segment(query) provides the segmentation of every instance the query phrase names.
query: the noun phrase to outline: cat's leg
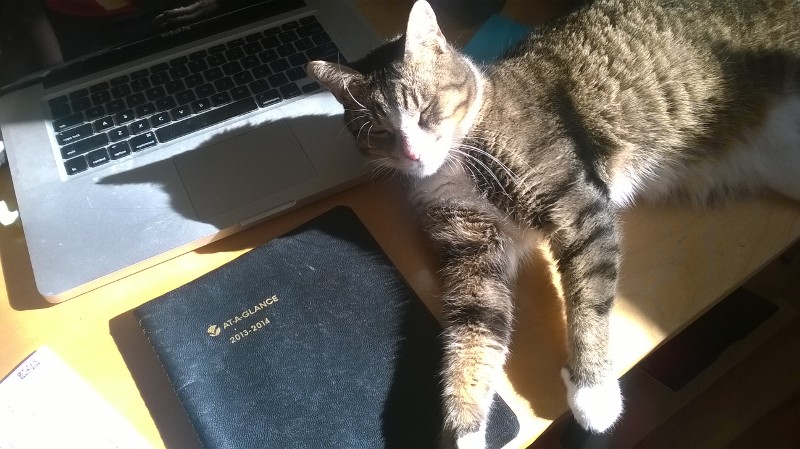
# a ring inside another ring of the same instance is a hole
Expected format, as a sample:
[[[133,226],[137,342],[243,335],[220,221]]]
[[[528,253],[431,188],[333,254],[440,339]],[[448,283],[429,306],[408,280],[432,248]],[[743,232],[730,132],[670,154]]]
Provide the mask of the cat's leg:
[[[495,391],[495,381],[502,374],[510,340],[513,317],[511,283],[520,253],[514,243],[516,236],[509,232],[511,226],[497,211],[488,206],[473,204],[467,201],[450,200],[430,206],[425,213],[427,230],[440,252],[442,263],[444,338],[444,361],[442,373],[445,415],[445,436],[454,438],[458,448],[485,448],[486,422]]]
[[[615,298],[619,266],[619,240],[615,214],[608,198],[590,185],[572,188],[551,211],[550,217],[554,227],[549,236],[550,247],[556,258],[565,298],[569,352],[568,364],[562,371],[562,377],[567,387],[568,401],[575,418],[582,427],[593,432],[604,432],[613,425],[622,411],[622,400],[618,382],[613,373],[609,352],[609,316]]]

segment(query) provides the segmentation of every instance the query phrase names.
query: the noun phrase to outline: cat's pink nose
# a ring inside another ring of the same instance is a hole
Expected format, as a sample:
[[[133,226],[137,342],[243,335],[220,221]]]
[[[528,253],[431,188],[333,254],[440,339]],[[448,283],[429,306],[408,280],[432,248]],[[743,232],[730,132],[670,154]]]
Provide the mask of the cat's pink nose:
[[[420,157],[419,153],[418,153],[412,149],[412,146],[407,138],[403,137],[400,144],[404,155],[408,158],[413,161],[419,161]]]
[[[407,147],[405,147],[403,152],[405,156],[413,161],[418,161],[420,158],[419,154],[415,152],[411,149]]]

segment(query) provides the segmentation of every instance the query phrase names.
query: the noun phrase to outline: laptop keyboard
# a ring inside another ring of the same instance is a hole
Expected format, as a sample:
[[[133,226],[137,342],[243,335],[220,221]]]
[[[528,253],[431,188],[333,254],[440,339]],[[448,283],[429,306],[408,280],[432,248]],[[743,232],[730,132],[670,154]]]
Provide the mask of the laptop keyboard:
[[[74,175],[133,155],[240,115],[318,90],[320,86],[306,75],[304,65],[311,60],[345,61],[343,56],[314,16],[303,18],[206,48],[146,68],[135,70],[49,100],[53,128],[67,174]]]

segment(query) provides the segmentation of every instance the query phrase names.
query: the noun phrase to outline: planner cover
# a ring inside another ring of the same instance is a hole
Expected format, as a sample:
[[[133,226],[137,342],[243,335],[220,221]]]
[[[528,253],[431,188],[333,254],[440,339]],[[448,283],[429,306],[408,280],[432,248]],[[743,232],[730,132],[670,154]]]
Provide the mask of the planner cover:
[[[422,448],[439,446],[442,416],[439,370],[441,361],[440,324],[407,284],[353,212],[341,206],[179,288],[136,308],[135,313],[203,445],[209,448]],[[517,435],[520,423],[498,395],[493,406],[487,433],[488,447],[501,447]]]

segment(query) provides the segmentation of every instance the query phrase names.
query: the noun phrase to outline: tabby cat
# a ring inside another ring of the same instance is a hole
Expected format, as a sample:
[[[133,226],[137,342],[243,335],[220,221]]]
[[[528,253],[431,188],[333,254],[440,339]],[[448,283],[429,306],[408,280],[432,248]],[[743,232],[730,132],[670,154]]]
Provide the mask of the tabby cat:
[[[443,378],[446,430],[461,447],[482,447],[495,379],[502,373],[512,332],[514,271],[528,249],[519,243],[520,228],[540,228],[556,259],[565,298],[569,355],[561,374],[568,390],[568,402],[578,423],[592,432],[603,432],[613,425],[622,410],[622,398],[609,355],[609,314],[615,298],[620,264],[620,238],[616,212],[636,200],[654,201],[681,200],[700,205],[766,189],[800,200],[800,2],[785,0],[598,0],[586,3],[541,28],[496,63],[480,67],[447,43],[427,2],[419,0],[411,10],[406,32],[348,66],[335,62],[313,61],[307,68],[344,105],[346,122],[362,150],[377,165],[408,176],[411,198],[441,256],[446,349]]]

